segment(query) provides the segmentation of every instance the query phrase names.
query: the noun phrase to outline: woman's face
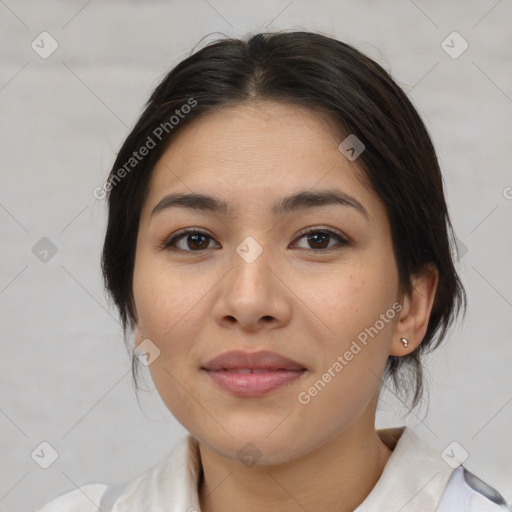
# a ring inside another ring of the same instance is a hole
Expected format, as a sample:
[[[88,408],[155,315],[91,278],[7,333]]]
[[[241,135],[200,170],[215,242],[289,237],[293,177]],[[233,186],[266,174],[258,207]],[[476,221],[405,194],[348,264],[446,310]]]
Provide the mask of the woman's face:
[[[350,427],[372,430],[380,382],[392,344],[396,345],[395,325],[399,317],[398,278],[387,215],[382,201],[364,185],[356,165],[337,148],[343,138],[336,137],[323,118],[306,108],[268,101],[225,107],[198,118],[179,132],[154,169],[139,225],[133,286],[138,326],[157,356],[148,367],[163,402],[182,425],[205,446],[233,460],[252,450],[262,463],[275,464],[296,458],[335,438]],[[269,350],[294,361],[304,371],[273,371],[269,377],[232,370],[217,377],[232,387],[221,387],[212,377],[214,371],[204,369],[213,358],[234,349],[250,353]],[[326,192],[344,195],[358,207],[336,201],[285,200],[298,194],[322,194]],[[171,205],[166,195],[201,194],[213,199]],[[201,231],[199,235],[184,235],[172,242],[173,236],[185,229]],[[265,389],[266,379],[275,377],[282,385]],[[225,203],[227,208],[212,209],[214,204]],[[300,234],[305,229],[314,231],[311,235]],[[137,345],[142,341],[137,330]]]

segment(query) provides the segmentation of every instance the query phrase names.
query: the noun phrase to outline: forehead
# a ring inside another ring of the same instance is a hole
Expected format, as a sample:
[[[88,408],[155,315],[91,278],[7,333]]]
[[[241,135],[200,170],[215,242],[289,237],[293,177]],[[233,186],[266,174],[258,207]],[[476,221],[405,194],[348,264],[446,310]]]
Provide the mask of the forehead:
[[[255,204],[261,209],[268,205],[269,212],[275,205],[277,199],[298,191],[336,188],[357,199],[368,212],[371,221],[384,213],[383,205],[368,185],[365,174],[357,165],[357,161],[351,162],[337,148],[345,137],[334,121],[322,111],[280,102],[265,101],[256,103],[246,103],[220,107],[193,120],[178,132],[156,165],[151,177],[148,198],[145,208],[153,208],[164,195],[170,192],[210,194],[229,202],[231,214]]]

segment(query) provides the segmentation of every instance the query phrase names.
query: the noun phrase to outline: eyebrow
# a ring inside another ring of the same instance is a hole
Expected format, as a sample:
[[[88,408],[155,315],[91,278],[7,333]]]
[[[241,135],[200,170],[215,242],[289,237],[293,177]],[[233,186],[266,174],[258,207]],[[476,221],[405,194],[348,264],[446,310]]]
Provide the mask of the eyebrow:
[[[362,204],[353,197],[342,191],[333,189],[315,191],[307,190],[298,192],[292,195],[279,199],[273,206],[271,211],[274,216],[279,216],[288,213],[301,210],[335,204],[353,208],[361,214],[368,220],[369,214]],[[182,194],[176,193],[172,193],[163,197],[152,210],[151,217],[160,212],[173,208],[184,208],[194,210],[210,212],[223,215],[226,217],[231,217],[231,209],[228,203],[221,199],[208,195],[197,193]]]

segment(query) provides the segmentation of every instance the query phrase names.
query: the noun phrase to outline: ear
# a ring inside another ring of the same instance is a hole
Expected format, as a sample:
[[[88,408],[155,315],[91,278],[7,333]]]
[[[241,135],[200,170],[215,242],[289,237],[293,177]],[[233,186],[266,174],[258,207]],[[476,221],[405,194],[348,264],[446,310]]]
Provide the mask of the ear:
[[[415,274],[411,276],[412,284],[412,291],[411,295],[402,296],[400,302],[403,305],[399,318],[395,326],[394,332],[389,354],[395,356],[404,356],[414,351],[421,343],[425,335],[428,325],[438,283],[438,271],[435,264],[431,263],[419,274]],[[406,348],[400,339],[405,338],[409,341]]]
[[[136,324],[134,332],[134,343],[137,348],[142,342],[143,341],[142,332],[138,325],[139,324]]]

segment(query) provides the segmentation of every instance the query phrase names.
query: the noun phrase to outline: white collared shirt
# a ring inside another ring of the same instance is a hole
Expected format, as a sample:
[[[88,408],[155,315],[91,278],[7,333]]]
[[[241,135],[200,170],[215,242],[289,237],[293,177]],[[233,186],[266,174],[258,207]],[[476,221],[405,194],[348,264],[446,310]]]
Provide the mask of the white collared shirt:
[[[455,468],[443,459],[440,452],[423,441],[408,427],[377,429],[378,435],[393,451],[378,481],[367,497],[353,512],[502,512],[511,510],[497,491],[461,466]],[[188,434],[180,442],[168,458],[127,483],[109,487],[104,484],[89,484],[53,499],[37,512],[148,512],[200,512],[198,493],[198,483],[201,470],[198,441]]]

